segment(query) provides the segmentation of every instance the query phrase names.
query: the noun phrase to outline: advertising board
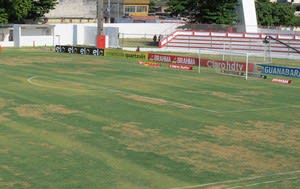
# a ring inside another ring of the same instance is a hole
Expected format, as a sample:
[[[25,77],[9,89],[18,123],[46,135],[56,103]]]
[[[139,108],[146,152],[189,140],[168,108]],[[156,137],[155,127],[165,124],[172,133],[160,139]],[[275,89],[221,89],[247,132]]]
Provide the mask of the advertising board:
[[[211,68],[231,71],[238,72],[245,72],[246,70],[246,63],[244,62],[230,61],[217,60],[205,59],[201,59],[200,62],[200,66],[205,67],[209,67]],[[199,59],[195,57],[190,57],[171,55],[157,54],[153,53],[149,53],[147,58],[151,61],[167,63],[180,64],[195,66],[199,66]],[[248,71],[250,72],[254,72],[255,70],[255,65],[249,62],[248,67]]]
[[[193,67],[189,65],[177,64],[171,64],[173,63],[169,64],[169,68],[173,69],[184,70],[193,70]]]
[[[282,76],[296,78],[300,78],[300,68],[296,68],[280,66],[275,66],[260,64],[259,66],[263,67],[262,68],[262,72],[263,74],[272,75]]]
[[[64,46],[56,45],[55,48],[55,52],[62,53],[76,54],[89,55],[100,56],[104,56],[104,49],[100,49],[92,47],[88,47],[70,46]]]
[[[116,56],[128,58],[135,58],[139,59],[144,60],[148,59],[148,55],[147,53],[139,52],[124,51],[112,49],[106,49],[105,52],[105,56]]]
[[[183,64],[194,65],[192,66],[198,65],[198,58],[192,57],[179,56],[171,55],[157,54],[153,53],[149,53],[148,55],[148,59],[152,61],[159,62],[168,63],[179,64]]]
[[[246,64],[245,62],[229,61],[217,60],[205,59],[201,59],[200,64],[204,67],[208,67],[216,69],[231,71],[236,72],[245,72],[246,70]],[[248,66],[248,72],[254,72],[255,70],[255,65],[251,63],[249,63]]]

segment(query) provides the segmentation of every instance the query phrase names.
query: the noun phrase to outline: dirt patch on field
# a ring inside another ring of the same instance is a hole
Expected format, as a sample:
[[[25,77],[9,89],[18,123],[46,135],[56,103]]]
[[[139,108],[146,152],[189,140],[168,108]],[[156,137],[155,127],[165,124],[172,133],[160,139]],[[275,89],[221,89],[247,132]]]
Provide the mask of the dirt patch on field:
[[[0,98],[0,109],[1,109],[6,106],[6,101],[5,100]]]
[[[13,102],[12,100],[8,100],[1,98],[0,99],[0,110],[5,107],[10,105],[14,103]]]
[[[273,94],[267,91],[259,90],[241,90],[240,92],[239,90],[239,95],[240,93],[243,97],[244,95],[251,96],[272,96]]]
[[[149,97],[136,95],[130,95],[120,94],[118,95],[124,98],[140,102],[152,104],[157,105],[167,105],[182,109],[187,109],[192,108],[192,106],[184,104],[172,102],[167,101],[167,100],[156,98]]]
[[[54,104],[46,105],[41,105],[25,104],[27,105],[22,105],[18,107],[14,108],[18,115],[22,117],[29,117],[37,119],[44,120],[50,118],[51,116],[47,114],[54,113],[66,115],[77,113],[78,111],[70,109],[67,108],[62,105],[52,105]]]
[[[160,105],[164,105],[168,102],[166,100],[155,98],[148,97],[135,95],[119,95],[121,96],[128,99],[137,101],[142,102],[153,104]]]
[[[252,170],[262,172],[274,171],[274,172],[285,169],[288,167],[292,168],[298,160],[295,158],[286,156],[283,154],[275,154],[269,157],[267,153],[256,151],[250,148],[241,145],[245,142],[249,142],[254,145],[262,145],[269,141],[273,145],[278,145],[287,146],[293,150],[300,149],[299,142],[297,144],[297,134],[292,135],[292,138],[281,142],[275,142],[280,139],[280,132],[275,135],[276,131],[271,131],[270,138],[266,138],[264,132],[269,133],[267,128],[260,130],[259,127],[262,126],[258,123],[253,130],[240,128],[241,129],[231,129],[224,126],[212,127],[206,127],[205,129],[191,130],[184,128],[180,135],[175,136],[167,135],[163,135],[159,129],[154,129],[144,128],[138,123],[131,122],[127,123],[110,125],[102,128],[105,132],[114,132],[113,136],[118,133],[118,137],[111,137],[112,140],[115,140],[124,145],[126,145],[128,150],[139,152],[150,152],[177,162],[188,164],[192,167],[195,172],[200,172],[206,170],[215,170],[235,174],[242,174],[246,171]],[[202,136],[204,134],[212,136],[222,143],[216,143],[199,140],[198,134]],[[231,143],[236,145],[228,145],[227,140]],[[290,131],[285,134],[291,134]],[[226,141],[223,145],[222,141]],[[189,132],[188,135],[184,136]]]
[[[232,101],[243,103],[249,103],[249,101],[244,99],[244,97],[242,96],[233,95],[226,93],[222,92],[218,92],[214,91],[210,93],[212,94],[211,95],[216,97]]]
[[[52,145],[48,143],[44,143],[32,142],[28,142],[29,145],[38,146],[42,148],[50,149],[50,150],[54,149],[54,145]]]
[[[188,90],[185,92],[195,94],[209,95],[217,97],[223,99],[237,102],[244,103],[250,103],[250,101],[246,100],[244,96],[242,95],[234,95],[227,93],[223,92],[211,91],[205,90],[201,91],[193,90]]]
[[[140,124],[135,122],[130,122],[126,123],[120,124],[115,124],[101,128],[106,131],[112,131],[120,133],[122,135],[130,137],[137,137],[137,138],[146,136],[147,135],[151,135],[159,131],[151,129],[144,129],[140,128]]]
[[[70,125],[68,125],[64,126],[70,130],[70,132],[74,132],[79,134],[82,135],[89,135],[93,133],[93,132],[87,129],[74,126]]]
[[[5,114],[0,114],[0,123],[5,123],[3,122],[9,121],[9,118],[6,117],[10,115],[7,113],[3,113]]]
[[[44,112],[41,111],[45,111],[38,105],[22,105],[22,106],[15,108],[15,110],[19,116],[24,117],[29,117],[37,119],[42,119],[42,120],[46,119],[44,115]]]
[[[52,104],[45,106],[45,109],[50,112],[62,114],[66,115],[71,114],[78,113],[78,111],[76,110],[69,109],[65,107],[62,105],[55,105]]]
[[[288,148],[294,150],[300,149],[300,143],[298,140],[300,133],[300,129],[296,127],[286,127],[284,123],[280,123],[255,121],[249,121],[245,123],[236,123],[237,127],[232,128],[224,126],[210,127],[206,127],[202,132],[223,140],[228,140],[236,142],[250,142],[257,144],[267,144],[272,146]]]
[[[0,154],[8,154],[9,150],[10,149],[4,148],[2,149],[0,149]]]
[[[203,187],[195,188],[193,189],[223,189],[229,187],[227,185],[221,184],[220,185],[216,185]]]
[[[23,174],[19,172],[13,168],[12,168],[7,165],[1,165],[0,169],[5,170],[5,171],[10,173],[16,176],[18,176],[23,175]]]

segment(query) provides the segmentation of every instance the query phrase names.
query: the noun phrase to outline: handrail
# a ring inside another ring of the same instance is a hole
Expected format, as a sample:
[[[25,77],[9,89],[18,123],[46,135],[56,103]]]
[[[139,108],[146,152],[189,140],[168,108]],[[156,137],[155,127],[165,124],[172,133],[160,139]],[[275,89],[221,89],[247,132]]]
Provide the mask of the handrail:
[[[288,44],[285,43],[280,40],[273,37],[269,35],[267,35],[267,37],[266,35],[263,41],[263,42],[267,44],[268,43],[270,43],[270,39],[271,39],[289,48],[294,50],[296,52],[300,54],[300,50],[297,49],[293,47]]]

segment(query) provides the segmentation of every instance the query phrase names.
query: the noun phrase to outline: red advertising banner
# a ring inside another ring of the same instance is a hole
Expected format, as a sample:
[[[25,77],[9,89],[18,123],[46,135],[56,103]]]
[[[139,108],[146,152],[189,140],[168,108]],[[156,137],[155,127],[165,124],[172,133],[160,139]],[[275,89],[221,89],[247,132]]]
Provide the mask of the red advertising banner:
[[[169,68],[183,70],[192,70],[193,68],[194,67],[189,65],[175,64],[169,64]]]
[[[237,72],[245,72],[246,70],[246,63],[244,62],[229,61],[217,60],[201,59],[200,65],[204,67],[209,67],[211,68],[225,70]],[[255,65],[251,63],[249,63],[248,66],[248,72],[254,72],[255,68]]]
[[[154,67],[159,67],[162,66],[158,63],[147,62],[139,61],[138,63],[145,66]]]
[[[237,72],[245,72],[246,70],[246,64],[245,62],[227,61],[219,60],[201,59],[200,64],[200,66],[205,67],[216,68],[224,70],[232,71]],[[194,66],[198,66],[199,64],[199,59],[195,57],[189,57],[170,55],[169,55],[149,53],[148,56],[149,60],[157,62],[169,63],[176,64],[181,64]],[[255,65],[249,62],[248,67],[248,72],[254,72],[255,70]]]
[[[152,61],[159,62],[169,63],[178,64],[184,64],[193,65],[198,65],[198,58],[192,57],[177,56],[171,55],[167,55],[159,54],[149,53],[148,55],[148,59]]]
[[[282,79],[273,78],[272,81],[274,83],[287,84],[291,84],[292,82],[292,80]]]

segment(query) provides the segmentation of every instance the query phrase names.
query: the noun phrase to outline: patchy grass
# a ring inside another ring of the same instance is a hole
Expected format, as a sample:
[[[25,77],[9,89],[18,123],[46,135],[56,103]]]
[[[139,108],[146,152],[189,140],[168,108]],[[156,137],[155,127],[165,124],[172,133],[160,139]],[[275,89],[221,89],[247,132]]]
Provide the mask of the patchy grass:
[[[168,69],[165,64],[160,68],[151,68],[138,65],[136,59],[111,57],[101,57],[57,54],[46,49],[29,49],[5,49],[0,56],[0,70],[1,74],[0,87],[0,188],[29,188],[34,189],[63,188],[162,189],[190,186],[201,189],[217,189],[235,187],[251,189],[284,188],[292,189],[299,187],[300,169],[299,157],[300,139],[300,79],[293,79],[293,84],[285,86],[271,83],[272,76],[265,80],[249,80],[217,74],[214,70],[203,68],[200,75],[195,71],[188,72]]]

